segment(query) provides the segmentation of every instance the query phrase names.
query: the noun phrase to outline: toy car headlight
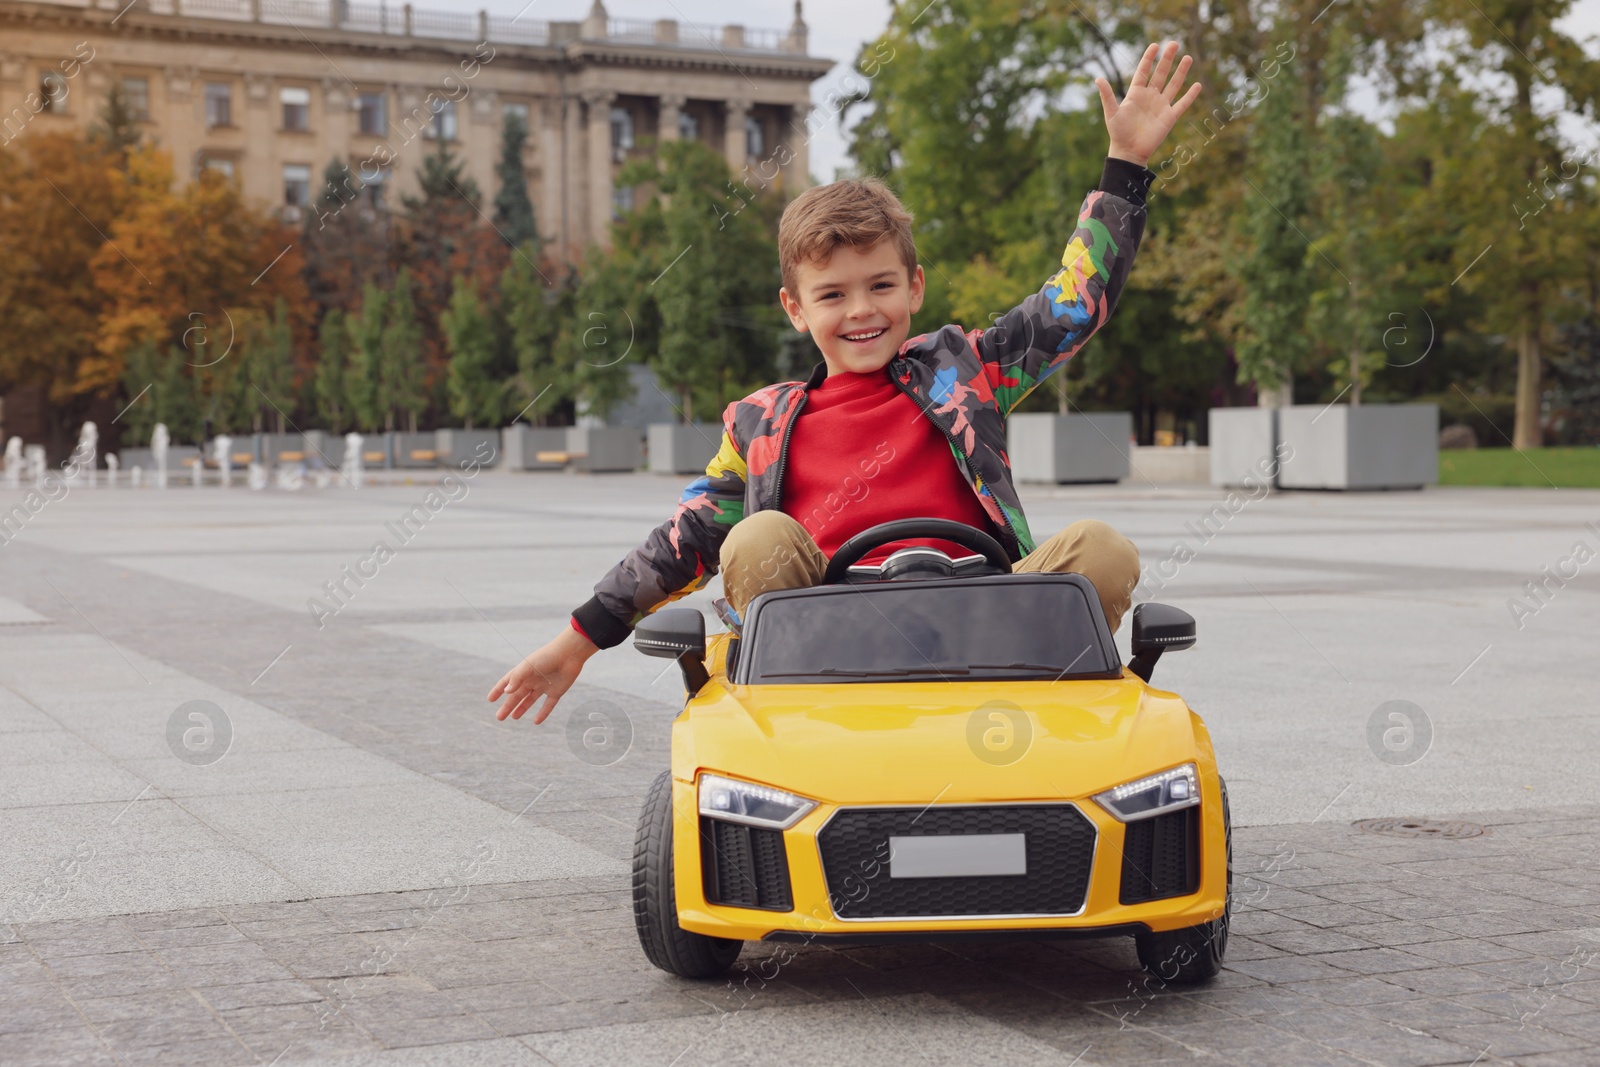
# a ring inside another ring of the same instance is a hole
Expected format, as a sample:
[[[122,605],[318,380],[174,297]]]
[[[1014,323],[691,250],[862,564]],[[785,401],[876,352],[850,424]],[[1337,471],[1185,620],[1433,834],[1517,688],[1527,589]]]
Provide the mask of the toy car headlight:
[[[1094,800],[1120,821],[1131,822],[1198,805],[1200,801],[1196,766],[1191,763],[1173,769],[1123,784],[1093,796]]]
[[[816,807],[816,802],[778,789],[711,774],[701,774],[698,784],[698,805],[700,814],[721,820],[774,829],[787,829]]]

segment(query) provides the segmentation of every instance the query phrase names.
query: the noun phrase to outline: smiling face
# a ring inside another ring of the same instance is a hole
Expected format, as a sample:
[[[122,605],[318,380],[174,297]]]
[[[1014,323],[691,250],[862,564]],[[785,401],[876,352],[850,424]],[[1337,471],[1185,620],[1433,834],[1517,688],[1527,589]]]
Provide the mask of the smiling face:
[[[780,301],[797,331],[811,333],[828,367],[829,376],[844,372],[867,373],[882,369],[893,358],[909,334],[911,317],[921,306],[924,294],[924,275],[920,266],[908,277],[905,261],[891,240],[884,239],[863,250],[842,244],[825,260],[814,260],[798,265],[793,292],[787,287],[780,290]]]

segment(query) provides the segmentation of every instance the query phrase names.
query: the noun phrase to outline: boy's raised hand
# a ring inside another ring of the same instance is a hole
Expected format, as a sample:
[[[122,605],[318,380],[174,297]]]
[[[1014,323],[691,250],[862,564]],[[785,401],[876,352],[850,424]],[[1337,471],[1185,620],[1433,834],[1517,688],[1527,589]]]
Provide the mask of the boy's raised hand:
[[[505,696],[505,703],[498,709],[497,718],[502,721],[509,717],[518,720],[543,695],[544,703],[532,720],[540,724],[550,715],[559,700],[574,683],[588,658],[598,651],[598,647],[568,625],[557,637],[533,652],[506,674],[489,693],[487,699],[492,703]]]
[[[1101,98],[1110,141],[1109,155],[1145,165],[1202,90],[1197,81],[1179,98],[1192,58],[1185,54],[1173,70],[1173,61],[1178,52],[1178,43],[1170,42],[1164,46],[1153,43],[1147,47],[1129,83],[1126,95],[1119,105],[1109,83],[1103,77],[1094,79]]]

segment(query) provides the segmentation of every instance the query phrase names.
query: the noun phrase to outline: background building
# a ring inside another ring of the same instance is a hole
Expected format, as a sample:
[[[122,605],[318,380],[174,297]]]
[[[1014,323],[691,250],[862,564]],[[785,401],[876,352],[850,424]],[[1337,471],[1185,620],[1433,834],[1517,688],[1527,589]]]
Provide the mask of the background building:
[[[493,195],[502,121],[509,112],[525,118],[529,131],[524,164],[542,238],[571,255],[606,239],[608,221],[631,204],[631,192],[613,180],[624,163],[662,139],[696,138],[720,149],[736,174],[748,169],[748,181],[792,190],[808,185],[809,88],[832,64],[808,55],[800,4],[787,31],[610,18],[599,0],[582,22],[550,22],[345,0],[132,0],[90,0],[91,6],[0,0],[0,143],[37,131],[82,129],[94,120],[111,86],[119,82],[153,140],[170,152],[182,181],[209,167],[231,175],[249,198],[280,205],[291,222],[313,201],[327,163],[344,159],[380,206],[416,188],[415,170],[439,137],[450,141],[487,197]]]

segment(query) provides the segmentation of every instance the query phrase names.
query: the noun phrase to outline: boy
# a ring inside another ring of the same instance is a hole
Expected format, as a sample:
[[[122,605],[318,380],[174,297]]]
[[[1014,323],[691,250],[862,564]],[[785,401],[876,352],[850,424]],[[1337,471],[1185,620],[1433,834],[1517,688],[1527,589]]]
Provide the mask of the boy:
[[[912,243],[910,216],[885,186],[875,180],[838,182],[806,191],[786,208],[780,226],[781,303],[796,330],[811,333],[824,359],[807,382],[771,385],[727,407],[720,452],[683,495],[676,513],[608,573],[558,636],[509,671],[488,694],[490,703],[506,697],[497,718],[519,718],[542,696],[534,723],[544,722],[594,652],[622,643],[640,617],[703,586],[720,569],[733,622],[760,592],[818,584],[831,554],[850,536],[889,519],[932,516],[962,521],[997,537],[1017,570],[1081,572],[1096,586],[1110,627],[1116,630],[1140,575],[1137,549],[1104,522],[1078,521],[1035,548],[1013,485],[1005,449],[1005,416],[1033,387],[1064,364],[1108,318],[1127,276],[1144,224],[1144,199],[1153,174],[1144,165],[1201,91],[1197,82],[1178,98],[1191,61],[1173,44],[1147,47],[1120,105],[1104,78],[1096,80],[1111,142],[1100,188],[1087,196],[1058,274],[990,329],[965,332],[955,325],[907,341],[911,316],[921,307],[925,280]],[[880,549],[867,563],[888,555],[898,544]]]

